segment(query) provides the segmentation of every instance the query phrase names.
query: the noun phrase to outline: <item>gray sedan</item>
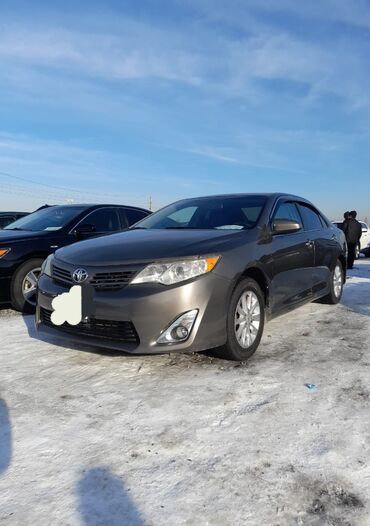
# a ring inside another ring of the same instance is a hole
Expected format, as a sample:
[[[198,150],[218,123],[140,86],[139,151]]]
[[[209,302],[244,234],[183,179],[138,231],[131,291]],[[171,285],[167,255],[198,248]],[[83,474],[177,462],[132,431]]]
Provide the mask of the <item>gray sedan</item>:
[[[281,194],[242,194],[205,197],[179,201],[149,216],[125,232],[82,242],[57,250],[43,265],[38,286],[37,329],[67,339],[133,353],[160,353],[172,351],[201,351],[212,348],[218,355],[235,360],[245,360],[255,352],[261,340],[265,321],[317,299],[333,304],[340,301],[346,273],[346,245],[343,233],[332,225],[330,221],[308,201],[296,196]],[[53,300],[77,285],[81,288],[81,315],[78,323],[55,323]]]

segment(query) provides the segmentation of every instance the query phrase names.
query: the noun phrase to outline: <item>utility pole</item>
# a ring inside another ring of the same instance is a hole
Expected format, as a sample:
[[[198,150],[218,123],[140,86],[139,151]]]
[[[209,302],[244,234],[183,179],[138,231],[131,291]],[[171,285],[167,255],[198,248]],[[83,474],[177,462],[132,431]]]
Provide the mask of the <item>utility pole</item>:
[[[149,199],[149,205],[148,207],[151,212],[152,210],[152,197],[150,194]]]

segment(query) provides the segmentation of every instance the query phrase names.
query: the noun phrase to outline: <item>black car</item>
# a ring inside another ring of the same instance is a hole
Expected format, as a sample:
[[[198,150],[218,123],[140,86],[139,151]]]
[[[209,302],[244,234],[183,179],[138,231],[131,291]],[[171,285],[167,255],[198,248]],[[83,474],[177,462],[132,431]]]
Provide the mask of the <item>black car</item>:
[[[0,212],[0,230],[4,228],[13,222],[29,214],[26,212]]]
[[[344,234],[308,201],[302,198],[283,194],[243,194],[216,196],[185,200],[173,204],[151,215],[124,233],[84,242],[58,250],[44,262],[39,281],[36,323],[39,330],[65,338],[135,353],[157,353],[173,351],[200,351],[213,348],[228,359],[245,360],[256,350],[261,338],[265,320],[317,299],[333,304],[339,303],[346,274],[346,245]]]
[[[11,301],[13,307],[18,310],[31,310],[35,308],[36,302],[36,286],[42,263],[49,254],[53,253],[56,249],[83,239],[115,233],[123,230],[147,216],[151,212],[141,208],[125,206],[98,204],[74,204],[70,205],[45,207],[10,224],[0,232],[0,303],[7,303]]]

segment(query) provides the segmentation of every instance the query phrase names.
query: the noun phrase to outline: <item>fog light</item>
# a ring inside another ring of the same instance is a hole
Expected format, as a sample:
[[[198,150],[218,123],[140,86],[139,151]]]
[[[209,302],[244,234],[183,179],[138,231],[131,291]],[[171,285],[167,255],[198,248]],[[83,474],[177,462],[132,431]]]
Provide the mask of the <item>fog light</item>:
[[[177,340],[182,340],[187,338],[189,333],[187,328],[183,326],[179,326],[173,331],[172,332],[172,337]]]
[[[198,313],[198,309],[194,309],[183,314],[178,317],[168,328],[163,331],[157,340],[156,344],[167,344],[178,343],[186,341],[189,337]]]

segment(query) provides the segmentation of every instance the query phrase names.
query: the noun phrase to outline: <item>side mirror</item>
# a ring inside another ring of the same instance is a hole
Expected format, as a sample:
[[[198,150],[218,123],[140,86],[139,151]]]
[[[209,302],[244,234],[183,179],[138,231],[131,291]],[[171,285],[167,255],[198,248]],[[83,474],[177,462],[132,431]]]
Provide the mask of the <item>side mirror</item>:
[[[301,224],[293,220],[289,219],[275,219],[272,224],[272,233],[275,234],[281,234],[294,233],[300,231],[302,227]]]
[[[85,235],[91,234],[96,232],[96,227],[92,224],[85,224],[83,225],[79,225],[75,228],[73,232],[76,237],[82,237]]]

